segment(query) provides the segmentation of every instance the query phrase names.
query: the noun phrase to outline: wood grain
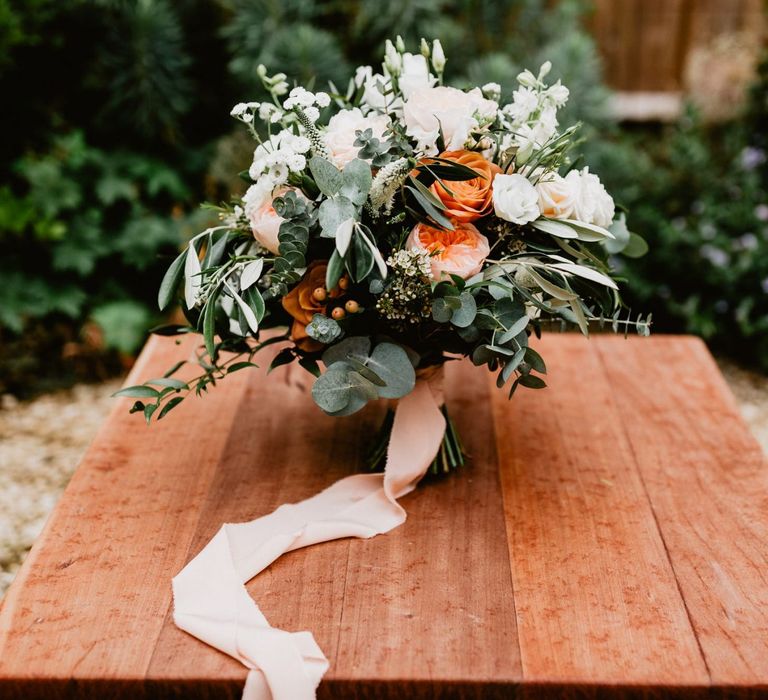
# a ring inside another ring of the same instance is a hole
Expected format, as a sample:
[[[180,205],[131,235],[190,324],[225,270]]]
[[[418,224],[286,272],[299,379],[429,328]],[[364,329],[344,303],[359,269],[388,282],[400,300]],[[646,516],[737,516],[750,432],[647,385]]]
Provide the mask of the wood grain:
[[[519,392],[510,404],[482,371],[460,362],[449,366],[447,400],[472,456],[467,468],[447,478],[431,479],[402,501],[410,516],[403,527],[373,540],[343,540],[288,553],[248,586],[272,623],[291,630],[311,629],[332,663],[318,697],[339,699],[654,698],[768,697],[768,543],[768,468],[707,352],[698,341],[685,338],[617,339],[552,336],[539,343],[550,367],[548,390]],[[5,700],[135,698],[239,699],[245,672],[238,663],[174,628],[170,616],[170,579],[226,521],[243,521],[307,496],[360,467],[367,438],[382,418],[382,405],[345,419],[327,418],[311,404],[306,373],[284,367],[267,377],[261,371],[236,373],[204,401],[190,400],[149,430],[120,400],[93,444],[0,609],[0,699]],[[146,348],[133,377],[157,375],[190,349],[156,338]]]
[[[588,340],[576,336],[562,336],[543,342],[541,352],[552,366],[549,390],[519,393],[509,405],[501,392],[492,395],[497,435],[508,435],[498,445],[524,678],[552,682],[576,679],[591,686],[620,681],[637,685],[671,684],[700,685],[708,683],[707,673],[629,445],[617,415],[617,408],[599,360]]]
[[[607,339],[596,347],[606,371],[618,412],[640,472],[711,677],[715,684],[749,685],[767,681],[768,660],[768,470],[762,450],[744,425],[732,396],[703,343],[697,339],[655,337],[644,348],[635,343],[619,344],[616,339]],[[645,354],[653,352],[658,361],[646,371],[638,373],[636,362]]]

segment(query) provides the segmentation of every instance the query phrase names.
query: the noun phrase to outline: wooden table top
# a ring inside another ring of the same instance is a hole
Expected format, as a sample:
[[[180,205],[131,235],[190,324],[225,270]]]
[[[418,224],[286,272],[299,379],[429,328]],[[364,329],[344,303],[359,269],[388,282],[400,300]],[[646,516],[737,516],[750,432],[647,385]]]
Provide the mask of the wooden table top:
[[[465,362],[449,364],[446,386],[448,403],[472,458],[460,473],[426,481],[402,502],[409,514],[405,526],[370,540],[343,539],[287,554],[247,586],[271,622],[286,630],[310,629],[332,663],[318,696],[333,699],[571,697],[768,697],[768,472],[763,454],[739,416],[735,402],[704,345],[696,339],[658,336],[647,339],[554,335],[535,343],[549,364],[548,390],[519,391],[509,403],[488,373]],[[152,428],[127,413],[129,400],[117,401],[0,609],[0,699],[26,700],[68,698],[239,698],[246,671],[239,663],[176,629],[171,619],[171,579],[225,521],[245,521],[312,494],[360,467],[366,439],[381,421],[381,406],[341,420],[323,416],[308,397],[309,376],[297,368],[280,368],[267,378],[261,370],[234,374],[204,400],[189,399]],[[157,376],[187,352],[170,339],[151,339],[128,381]]]

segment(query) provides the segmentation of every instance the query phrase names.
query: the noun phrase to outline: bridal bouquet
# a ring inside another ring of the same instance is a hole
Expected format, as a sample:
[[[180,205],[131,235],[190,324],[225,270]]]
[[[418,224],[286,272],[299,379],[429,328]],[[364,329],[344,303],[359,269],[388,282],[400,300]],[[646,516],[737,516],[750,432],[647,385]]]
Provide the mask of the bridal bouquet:
[[[237,104],[231,112],[250,132],[256,143],[251,167],[242,175],[250,185],[242,199],[220,209],[221,224],[197,235],[169,268],[159,291],[159,308],[165,309],[182,289],[183,309],[190,325],[159,328],[161,334],[200,332],[205,340],[196,358],[203,372],[191,382],[173,377],[182,362],[162,377],[119,393],[139,399],[132,409],[160,419],[190,392],[199,394],[228,374],[255,365],[254,355],[269,343],[289,342],[271,361],[271,368],[294,361],[316,376],[311,396],[322,410],[336,417],[351,414],[373,399],[399,399],[413,390],[418,374],[462,355],[498,374],[497,386],[512,395],[518,387],[544,388],[545,361],[528,341],[548,324],[576,326],[586,335],[592,322],[648,332],[650,319],[620,317],[621,301],[609,264],[612,255],[642,253],[644,242],[628,230],[597,174],[573,167],[570,155],[578,126],[559,131],[557,112],[566,102],[570,91],[558,81],[548,85],[549,62],[536,73],[522,71],[510,103],[501,103],[498,83],[464,90],[442,84],[446,60],[439,41],[423,42],[420,53],[408,53],[399,39],[387,45],[381,72],[360,66],[345,91],[314,92],[288,85],[284,74],[259,73],[270,100]],[[444,444],[432,469],[447,469],[461,464],[461,446],[449,419]],[[375,449],[372,464],[379,464],[384,451]],[[261,335],[272,327],[284,332]]]
[[[573,324],[586,334],[592,321],[648,332],[649,319],[620,317],[621,301],[608,263],[613,255],[642,253],[643,241],[629,232],[596,174],[571,167],[576,127],[558,131],[557,111],[569,96],[561,83],[547,84],[550,65],[518,75],[519,87],[508,104],[500,104],[500,86],[491,83],[467,90],[442,85],[445,57],[437,40],[413,55],[399,42],[388,43],[381,73],[361,66],[345,91],[313,92],[286,84],[285,76],[259,71],[271,101],[238,104],[231,113],[246,125],[256,142],[245,197],[220,211],[221,224],[195,236],[165,274],[158,297],[163,309],[183,290],[183,309],[190,324],[159,329],[163,333],[201,333],[205,341],[194,359],[203,371],[192,381],[178,377],[181,361],[160,378],[118,392],[137,399],[132,410],[160,419],[190,392],[202,393],[226,375],[254,365],[255,354],[269,344],[282,343],[270,367],[295,361],[316,376],[311,395],[320,408],[334,417],[351,414],[376,398],[399,400],[371,445],[370,467],[384,467],[384,474],[350,474],[305,501],[285,505],[248,523],[226,524],[174,579],[174,622],[180,628],[237,659],[249,669],[243,699],[312,700],[329,663],[311,634],[273,628],[243,585],[285,552],[339,537],[372,537],[398,527],[407,516],[398,499],[411,491],[428,470],[447,471],[463,463],[461,444],[444,406],[440,377],[445,361],[464,356],[496,373],[499,389],[543,388],[546,363],[528,341],[547,324]]]

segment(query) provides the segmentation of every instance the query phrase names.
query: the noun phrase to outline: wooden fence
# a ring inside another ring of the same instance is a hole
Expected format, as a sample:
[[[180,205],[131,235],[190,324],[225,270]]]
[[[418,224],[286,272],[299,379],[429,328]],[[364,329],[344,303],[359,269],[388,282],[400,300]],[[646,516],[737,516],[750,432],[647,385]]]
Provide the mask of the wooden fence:
[[[591,30],[604,60],[607,83],[614,89],[623,92],[679,92],[685,87],[686,67],[692,50],[710,44],[722,35],[740,36],[743,42],[759,45],[765,38],[767,1],[763,0],[593,0],[594,11],[589,20]]]

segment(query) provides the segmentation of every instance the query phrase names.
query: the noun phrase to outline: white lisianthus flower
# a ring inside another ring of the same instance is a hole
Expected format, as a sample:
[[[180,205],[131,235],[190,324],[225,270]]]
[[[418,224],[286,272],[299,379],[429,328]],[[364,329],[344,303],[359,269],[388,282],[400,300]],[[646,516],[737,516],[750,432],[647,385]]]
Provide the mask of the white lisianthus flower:
[[[558,108],[564,106],[568,99],[570,92],[566,86],[562,85],[560,80],[559,80],[547,89],[545,93],[546,97]]]
[[[517,174],[508,175],[498,174],[493,179],[493,201],[495,214],[502,219],[520,225],[533,221],[540,217],[539,200],[538,193],[533,185],[525,176]]]
[[[573,214],[576,200],[576,195],[573,184],[555,172],[549,172],[542,175],[535,187],[538,194],[538,204],[542,216],[553,218],[571,218]]]
[[[529,87],[521,87],[513,92],[513,98],[512,102],[504,107],[504,113],[510,117],[514,122],[524,122],[528,120],[531,114],[535,112],[539,107],[539,97],[536,91]]]
[[[471,133],[481,125],[493,120],[498,108],[497,103],[484,98],[478,87],[467,93],[452,87],[440,86],[419,89],[412,93],[404,105],[403,114],[407,134],[416,141],[418,150],[428,155],[436,155],[438,150],[436,145],[441,128],[447,150],[461,150],[468,140]]]
[[[359,147],[354,145],[356,138],[356,131],[364,131],[371,128],[374,137],[381,139],[390,124],[390,119],[386,115],[372,113],[365,116],[358,107],[338,112],[330,119],[325,134],[325,143],[331,153],[334,164],[341,168],[352,160],[358,157]]]
[[[413,93],[419,90],[431,87],[435,84],[436,78],[430,74],[428,61],[422,54],[416,54],[406,53],[402,55],[402,66],[398,84],[403,97],[407,100]]]
[[[364,108],[368,108],[381,112],[399,112],[402,108],[402,99],[391,94],[385,95],[386,86],[390,84],[391,80],[388,76],[373,72],[371,66],[360,66],[355,70],[354,83],[356,88],[364,87],[360,104]]]
[[[614,202],[597,176],[589,171],[588,166],[580,171],[575,170],[568,173],[565,178],[571,185],[575,195],[573,217],[577,220],[606,228],[611,225],[615,212]]]

